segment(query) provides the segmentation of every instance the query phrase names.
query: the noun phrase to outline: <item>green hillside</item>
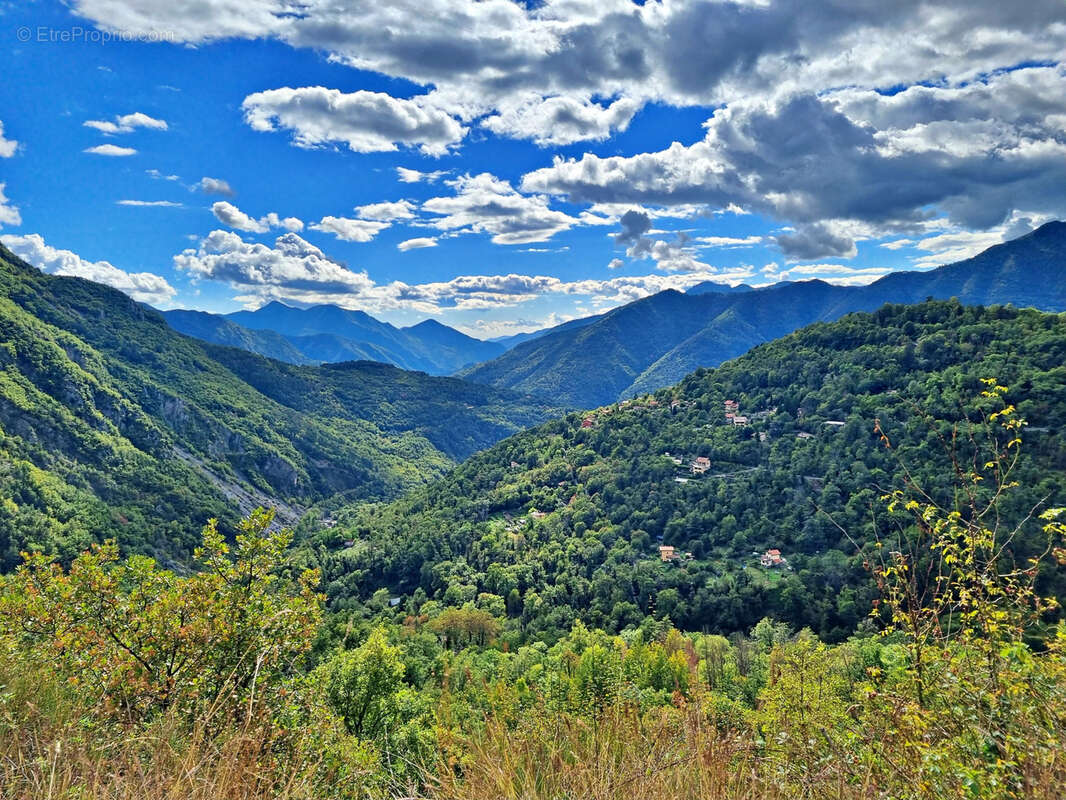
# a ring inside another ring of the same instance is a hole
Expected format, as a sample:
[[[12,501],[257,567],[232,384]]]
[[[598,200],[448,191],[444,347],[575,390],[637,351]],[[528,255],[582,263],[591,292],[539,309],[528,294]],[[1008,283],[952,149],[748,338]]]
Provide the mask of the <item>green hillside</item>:
[[[113,536],[127,549],[150,552],[166,559],[186,556],[206,518],[219,516],[227,529],[239,513],[261,504],[278,506],[283,520],[295,521],[303,506],[342,491],[363,499],[389,497],[435,478],[479,448],[554,414],[556,410],[507,392],[367,363],[345,364],[326,369],[287,365],[240,350],[208,345],[174,332],[159,314],[136,303],[122,293],[85,280],[47,276],[0,249],[0,514],[0,558],[5,569],[19,562],[18,551],[32,546],[68,556],[95,540]]]
[[[882,530],[880,495],[901,483],[906,465],[934,497],[948,491],[954,473],[942,442],[989,375],[1004,383],[1030,425],[1023,435],[1026,455],[1017,476],[1024,488],[1005,510],[1004,526],[1024,519],[1030,508],[1066,503],[1066,317],[1024,309],[965,307],[951,301],[892,307],[808,327],[713,370],[700,370],[669,389],[582,415],[573,414],[506,440],[473,458],[440,481],[390,505],[353,506],[340,515],[338,527],[313,534],[331,597],[341,605],[379,589],[460,606],[484,593],[497,597],[526,637],[553,640],[577,620],[616,631],[654,614],[688,630],[745,631],[767,614],[834,639],[848,635],[868,612],[876,590],[863,566],[866,548]],[[735,400],[747,425],[733,425],[726,416],[725,400]],[[660,561],[660,543],[692,555],[667,563]],[[779,549],[786,563],[764,568],[758,556]],[[690,464],[700,456],[710,461],[705,474],[694,474]],[[1015,544],[1023,550],[1036,525],[1031,520]],[[894,444],[886,450],[875,430],[878,423]],[[1062,574],[1045,576],[1063,594]]]

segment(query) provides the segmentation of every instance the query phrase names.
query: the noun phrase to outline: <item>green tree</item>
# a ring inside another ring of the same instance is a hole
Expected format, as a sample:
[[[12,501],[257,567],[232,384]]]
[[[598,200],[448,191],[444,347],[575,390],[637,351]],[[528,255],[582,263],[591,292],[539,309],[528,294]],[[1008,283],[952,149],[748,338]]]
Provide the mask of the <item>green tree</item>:
[[[77,556],[68,572],[44,555],[26,555],[26,563],[4,582],[0,603],[1,629],[11,632],[12,645],[23,657],[54,666],[76,686],[126,717],[136,717],[177,704],[191,711],[218,703],[238,714],[251,707],[251,700],[283,691],[284,682],[298,671],[322,616],[322,598],[313,591],[319,573],[308,569],[295,582],[275,572],[292,537],[288,530],[271,531],[273,513],[259,508],[240,524],[233,555],[213,520],[203,530],[203,545],[195,552],[204,569],[184,577],[159,568],[153,559],[137,555],[119,561],[117,545],[111,540]]]
[[[316,670],[316,676],[332,709],[343,718],[348,731],[359,739],[382,740],[388,727],[396,721],[399,701],[405,670],[400,649],[388,644],[387,635],[382,627],[373,630],[364,644],[355,649],[338,653]]]

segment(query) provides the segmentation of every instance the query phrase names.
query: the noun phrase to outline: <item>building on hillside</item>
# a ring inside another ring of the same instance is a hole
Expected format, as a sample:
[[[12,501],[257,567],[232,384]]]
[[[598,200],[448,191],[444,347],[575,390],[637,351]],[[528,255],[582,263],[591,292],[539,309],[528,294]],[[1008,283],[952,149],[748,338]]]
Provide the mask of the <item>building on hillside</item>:
[[[675,547],[666,545],[659,545],[659,552],[661,561],[666,562],[672,561],[678,557],[678,554]]]
[[[802,440],[806,440],[815,438],[814,435],[808,432],[800,432],[797,434],[797,438]]]
[[[781,554],[780,549],[769,549],[759,557],[761,566],[769,568],[778,567],[788,564]]]
[[[594,421],[592,417],[587,417],[582,420],[581,427],[584,428],[590,428],[594,426]]]
[[[706,457],[700,456],[695,459],[691,464],[691,470],[692,474],[703,474],[707,472],[711,465],[710,459]]]
[[[724,401],[724,410],[727,412],[735,412],[739,410],[739,405],[738,401],[728,399]]]
[[[845,421],[833,420],[828,420],[824,422],[824,426],[831,427],[841,427],[845,425]]]
[[[739,426],[743,427],[749,424],[749,420],[747,416],[735,415],[732,419],[732,424],[735,426]]]

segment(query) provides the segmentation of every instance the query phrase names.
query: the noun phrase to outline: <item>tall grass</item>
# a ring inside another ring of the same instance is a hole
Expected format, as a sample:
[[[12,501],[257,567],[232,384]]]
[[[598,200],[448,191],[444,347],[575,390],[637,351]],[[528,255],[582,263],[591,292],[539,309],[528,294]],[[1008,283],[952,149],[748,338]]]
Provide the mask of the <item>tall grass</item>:
[[[75,694],[44,671],[21,672],[10,662],[0,664],[0,797],[10,800],[308,800],[312,798],[353,796],[351,782],[358,779],[357,756],[348,763],[356,769],[336,769],[324,751],[314,746],[314,737],[280,728],[263,707],[256,707],[239,722],[223,720],[209,710],[191,720],[175,711],[162,714],[150,721],[133,724],[107,716],[101,708],[81,704]]]
[[[492,718],[476,731],[442,742],[442,757],[438,772],[431,780],[431,795],[442,800],[532,800],[536,798],[606,800],[659,800],[663,798],[703,798],[707,800],[775,800],[786,797],[767,776],[770,765],[761,758],[751,737],[745,732],[718,728],[695,703],[678,708],[659,708],[643,714],[633,705],[619,704],[592,718],[534,710],[514,727],[504,719]]]

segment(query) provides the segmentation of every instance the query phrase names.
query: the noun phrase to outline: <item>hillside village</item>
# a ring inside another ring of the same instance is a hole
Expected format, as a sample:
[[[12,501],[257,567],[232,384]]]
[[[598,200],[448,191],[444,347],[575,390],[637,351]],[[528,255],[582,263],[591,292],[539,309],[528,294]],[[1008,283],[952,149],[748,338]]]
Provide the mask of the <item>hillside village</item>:
[[[778,406],[746,408],[739,399],[727,398],[705,414],[694,400],[675,395],[664,400],[657,396],[647,395],[610,404],[577,416],[577,430],[586,435],[594,432],[598,424],[608,419],[638,418],[642,415],[665,415],[684,420],[684,428],[693,432],[692,440],[705,439],[708,432],[766,447],[778,436],[784,435],[797,426],[792,420],[776,418]],[[763,464],[711,458],[709,448],[701,452],[699,446],[693,443],[683,451],[664,451],[661,457],[669,461],[674,470],[672,481],[677,486],[692,482],[729,480],[748,475],[763,468]],[[516,546],[521,546],[523,532],[530,532],[553,514],[571,508],[578,499],[582,488],[578,479],[555,481],[540,484],[555,499],[553,504],[531,505],[520,515],[505,513],[500,519],[503,529],[512,536]],[[742,569],[755,568],[770,571],[793,569],[776,542],[768,541],[764,549],[752,551],[751,558],[737,563]],[[647,558],[671,566],[680,566],[695,559],[694,553],[660,542],[650,548]],[[819,420],[804,416],[801,409],[800,416],[806,429],[790,433],[800,442],[813,439],[821,432],[828,434],[846,426],[843,420]],[[516,473],[526,472],[526,466],[512,460],[508,466]],[[802,476],[808,485],[819,486],[817,476]]]

